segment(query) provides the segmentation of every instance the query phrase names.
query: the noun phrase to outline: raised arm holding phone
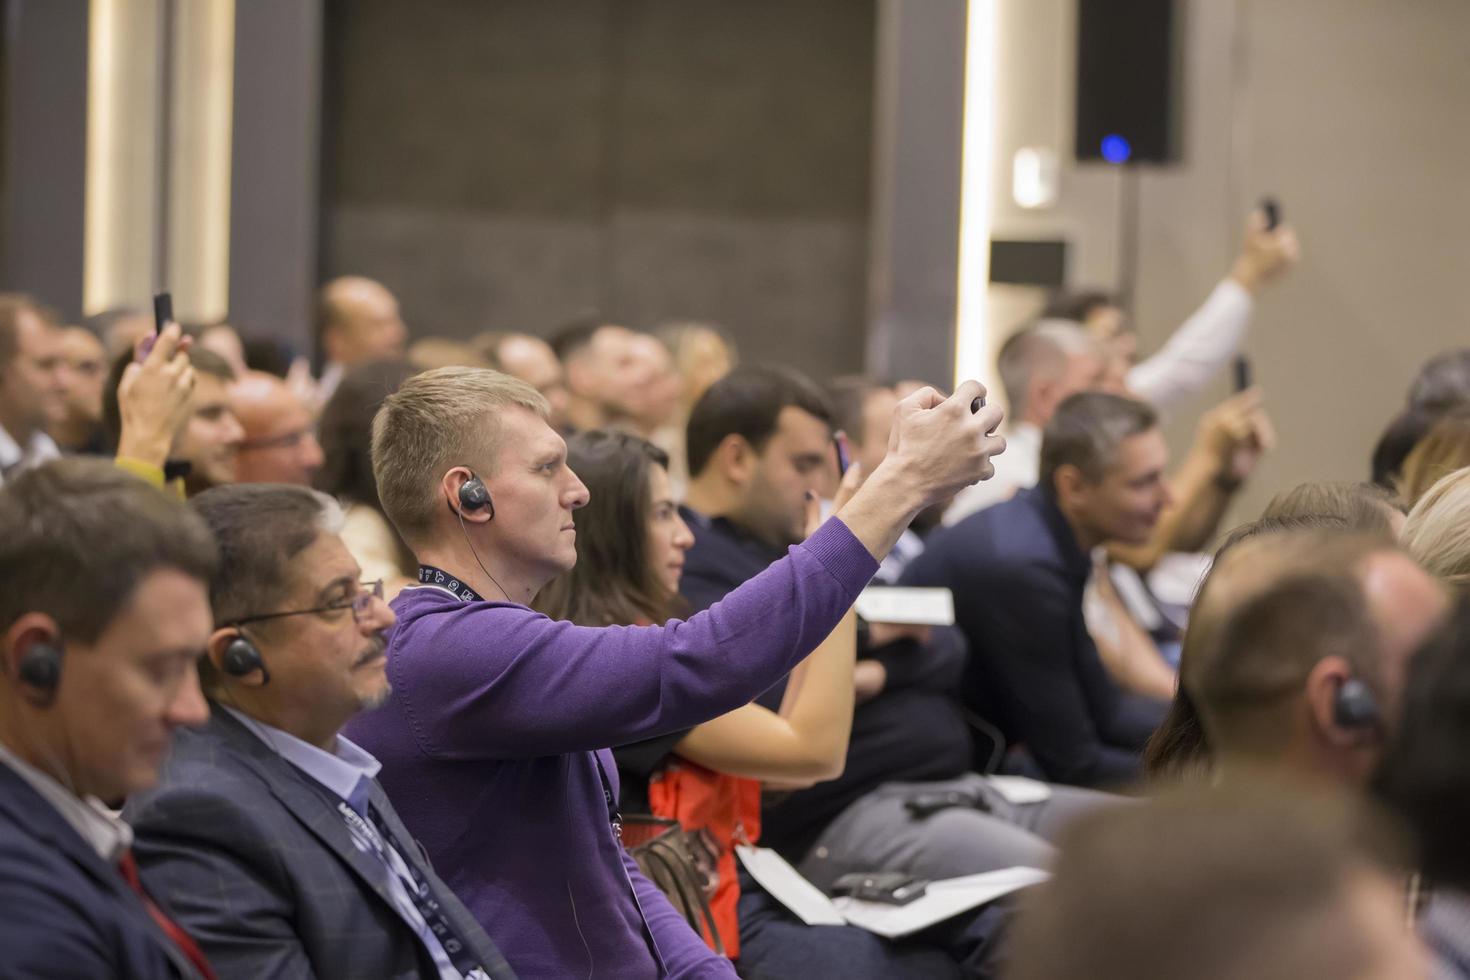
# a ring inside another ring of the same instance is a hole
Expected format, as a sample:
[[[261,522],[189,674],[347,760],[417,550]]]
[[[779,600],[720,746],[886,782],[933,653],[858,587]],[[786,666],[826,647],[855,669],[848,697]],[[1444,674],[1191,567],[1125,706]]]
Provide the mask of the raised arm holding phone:
[[[989,457],[1003,449],[997,408],[970,409],[984,388],[969,381],[947,400],[929,388],[900,403],[888,459],[837,515],[770,569],[703,614],[662,626],[589,628],[553,622],[526,607],[541,587],[576,562],[574,512],[587,501],[587,490],[566,464],[565,442],[545,423],[545,400],[527,385],[488,370],[440,369],[412,378],[387,400],[374,423],[374,465],[384,509],[421,562],[420,587],[405,589],[394,605],[400,617],[388,658],[394,696],[384,708],[353,721],[348,734],[383,761],[382,783],[453,888],[498,937],[510,966],[525,975],[732,976],[729,962],[713,955],[630,861],[616,837],[617,772],[606,747],[692,727],[747,703],[803,659],[837,625],[902,530],[920,509],[991,473]]]

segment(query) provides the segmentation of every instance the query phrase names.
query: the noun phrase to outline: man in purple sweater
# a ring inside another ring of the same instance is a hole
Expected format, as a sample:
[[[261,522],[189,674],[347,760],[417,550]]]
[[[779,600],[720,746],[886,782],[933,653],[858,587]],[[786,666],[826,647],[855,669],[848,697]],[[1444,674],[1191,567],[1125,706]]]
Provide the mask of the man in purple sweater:
[[[576,561],[573,512],[587,502],[587,490],[567,466],[564,441],[546,424],[547,404],[533,388],[495,372],[452,368],[419,374],[386,400],[373,426],[373,465],[383,508],[420,561],[419,586],[405,589],[393,605],[399,619],[387,656],[393,696],[381,710],[358,717],[345,731],[383,764],[380,779],[406,824],[521,977],[732,977],[731,963],[711,953],[626,854],[616,834],[617,772],[607,747],[688,728],[746,704],[802,660],[838,622],[917,511],[994,472],[988,458],[1003,449],[997,408],[970,409],[985,389],[969,381],[947,400],[927,388],[899,404],[888,457],[838,515],[772,566],[702,614],[661,627],[586,628],[551,621],[527,608],[538,589]]]

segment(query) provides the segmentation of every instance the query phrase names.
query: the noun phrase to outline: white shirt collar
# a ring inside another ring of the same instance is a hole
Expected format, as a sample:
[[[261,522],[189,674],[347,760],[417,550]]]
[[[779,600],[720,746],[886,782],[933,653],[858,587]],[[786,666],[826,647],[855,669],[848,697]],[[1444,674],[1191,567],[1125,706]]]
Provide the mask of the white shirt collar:
[[[0,426],[0,473],[22,466],[27,467],[38,465],[48,460],[60,457],[61,453],[56,443],[41,430],[32,434],[25,447],[21,446],[4,428]]]
[[[11,769],[59,812],[62,817],[105,862],[115,865],[131,846],[133,838],[131,827],[94,797],[79,798],[51,776],[22,760],[5,746],[0,743],[0,762]]]

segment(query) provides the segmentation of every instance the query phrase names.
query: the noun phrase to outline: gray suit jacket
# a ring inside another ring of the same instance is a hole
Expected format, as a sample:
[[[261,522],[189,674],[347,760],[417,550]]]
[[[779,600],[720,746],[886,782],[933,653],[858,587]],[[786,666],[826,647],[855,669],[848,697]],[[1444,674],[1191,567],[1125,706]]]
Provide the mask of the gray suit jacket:
[[[123,815],[136,831],[135,853],[145,887],[200,945],[221,979],[258,977],[383,978],[438,976],[428,951],[394,909],[377,858],[359,851],[327,792],[217,707],[205,729],[179,731],[158,789],[130,799]],[[471,914],[436,875],[421,850],[401,855],[416,866],[443,900],[445,917],[492,978],[513,978],[512,972]],[[400,843],[413,840],[375,781],[369,798]]]

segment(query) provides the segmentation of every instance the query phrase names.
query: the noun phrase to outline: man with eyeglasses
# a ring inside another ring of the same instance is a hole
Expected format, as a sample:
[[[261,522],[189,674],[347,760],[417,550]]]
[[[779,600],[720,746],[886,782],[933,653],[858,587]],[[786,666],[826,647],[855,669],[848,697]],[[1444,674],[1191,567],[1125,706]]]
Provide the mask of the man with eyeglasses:
[[[324,461],[323,452],[313,433],[313,419],[310,410],[282,380],[268,373],[251,371],[239,378],[230,388],[231,408],[244,430],[244,437],[238,448],[236,480],[241,483],[278,483],[310,486],[314,475]]]
[[[180,733],[157,790],[130,800],[123,816],[135,827],[137,857],[144,885],[203,948],[220,977],[436,977],[445,980],[513,976],[490,939],[430,866],[375,780],[379,765],[373,757],[337,733],[359,711],[381,704],[388,695],[384,634],[396,619],[382,599],[382,582],[361,583],[359,567],[339,538],[342,514],[332,499],[302,487],[255,484],[215,488],[190,501],[219,543],[222,571],[210,589],[215,625],[198,673],[213,714],[205,728]]]

